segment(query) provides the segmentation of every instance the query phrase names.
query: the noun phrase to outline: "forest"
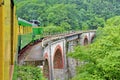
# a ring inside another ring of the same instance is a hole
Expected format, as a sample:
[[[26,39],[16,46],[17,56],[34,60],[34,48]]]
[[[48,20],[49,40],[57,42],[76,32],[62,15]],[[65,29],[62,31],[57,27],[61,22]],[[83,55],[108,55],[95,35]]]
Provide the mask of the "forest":
[[[97,30],[95,39],[94,40],[92,44],[85,46],[78,46],[74,48],[76,49],[67,56],[69,56],[78,60],[84,63],[84,64],[77,67],[76,69],[77,73],[75,77],[70,80],[120,80],[120,1],[118,0],[15,0],[15,4],[17,7],[17,16],[29,21],[33,19],[41,21],[40,22],[40,27],[45,27],[49,30],[53,28],[54,29],[69,31],[70,30],[91,30],[95,29]]]
[[[40,26],[45,27],[50,26],[54,26],[63,28],[63,29],[68,31],[69,30],[84,30],[97,29],[99,27],[104,27],[105,25],[105,21],[110,18],[116,16],[118,16],[120,13],[120,7],[119,0],[15,0],[15,4],[17,7],[17,16],[29,21],[30,20],[39,20],[40,22]]]
[[[104,28],[100,28],[100,26],[97,30],[96,38],[95,38],[93,43],[89,45],[85,46],[79,46],[75,47],[75,51],[68,55],[78,60],[81,60],[79,61],[85,63],[76,68],[77,74],[72,80],[119,80],[120,78],[120,36],[120,16],[116,16],[111,18],[106,21],[106,24]]]

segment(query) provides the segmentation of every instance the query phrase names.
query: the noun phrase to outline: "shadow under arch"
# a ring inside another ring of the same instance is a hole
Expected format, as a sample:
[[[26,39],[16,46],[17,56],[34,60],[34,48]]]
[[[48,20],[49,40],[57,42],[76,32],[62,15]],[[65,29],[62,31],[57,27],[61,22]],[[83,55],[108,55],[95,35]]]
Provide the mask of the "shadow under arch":
[[[62,52],[62,48],[58,45],[55,50],[54,56],[53,59],[53,65],[54,69],[63,69],[64,65]]]
[[[43,73],[45,77],[49,79],[49,64],[48,59],[45,59],[43,69]]]
[[[93,43],[95,36],[94,34],[91,39],[91,43]]]
[[[84,42],[84,46],[88,45],[88,41],[87,37],[85,37]]]

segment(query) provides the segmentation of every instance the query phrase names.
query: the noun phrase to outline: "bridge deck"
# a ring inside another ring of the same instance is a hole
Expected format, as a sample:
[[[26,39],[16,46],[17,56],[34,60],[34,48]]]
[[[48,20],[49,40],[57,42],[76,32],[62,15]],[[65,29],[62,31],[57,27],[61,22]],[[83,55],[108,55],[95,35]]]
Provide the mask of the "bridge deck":
[[[37,43],[39,44],[34,45],[29,48],[24,52],[23,53],[19,58],[19,63],[22,64],[23,64],[24,61],[30,61],[43,60],[43,57],[41,51],[42,50],[41,46],[41,42]],[[28,56],[28,54],[29,54],[29,55]]]

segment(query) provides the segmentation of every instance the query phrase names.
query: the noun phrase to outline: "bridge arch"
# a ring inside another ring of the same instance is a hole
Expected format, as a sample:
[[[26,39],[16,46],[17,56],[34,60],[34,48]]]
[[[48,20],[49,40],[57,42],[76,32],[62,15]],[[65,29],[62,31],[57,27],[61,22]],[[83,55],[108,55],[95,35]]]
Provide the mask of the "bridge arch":
[[[48,59],[45,59],[43,69],[43,73],[46,78],[49,78],[50,74],[49,76],[49,64]]]
[[[64,65],[62,52],[62,49],[60,45],[58,45],[55,49],[54,55],[53,58],[53,65],[54,69],[63,69]]]
[[[85,36],[83,44],[84,44],[84,46],[88,45],[88,40],[87,36]]]
[[[45,53],[44,58],[45,59],[44,62],[43,69],[43,73],[46,78],[49,78],[49,66],[48,55],[49,54]]]
[[[91,39],[91,43],[93,43],[93,39],[95,38],[95,34],[93,35],[92,35]]]

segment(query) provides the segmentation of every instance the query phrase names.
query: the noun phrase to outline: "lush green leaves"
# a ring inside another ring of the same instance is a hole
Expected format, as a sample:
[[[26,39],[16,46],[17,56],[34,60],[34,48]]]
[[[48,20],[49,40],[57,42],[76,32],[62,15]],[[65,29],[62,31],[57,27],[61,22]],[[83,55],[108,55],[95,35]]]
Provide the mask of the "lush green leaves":
[[[120,23],[117,23],[120,21],[120,17],[118,16],[107,20],[107,23],[105,28],[100,28],[99,27],[98,32],[97,36],[99,37],[96,38],[94,43],[90,45],[81,47],[77,47],[75,48],[75,52],[71,53],[70,55],[75,58],[79,59],[79,60],[84,62],[84,65],[81,65],[81,66],[77,68],[78,74],[72,79],[75,80],[119,80],[120,78],[120,47],[120,36],[119,38],[120,32]],[[112,24],[111,22],[112,20]]]
[[[57,26],[49,25],[51,26],[48,26],[44,28],[44,33],[46,34],[50,34],[48,35],[53,34],[57,34],[61,33],[65,31],[64,28]]]
[[[31,66],[18,66],[17,69],[17,77],[21,80],[45,80],[43,77],[42,73],[41,72],[40,68]]]
[[[65,30],[69,30],[74,29],[74,30],[79,29],[95,29],[99,27],[104,27],[104,24],[105,20],[111,17],[118,15],[120,15],[120,7],[119,0],[15,0],[15,2],[17,5],[17,15],[22,18],[27,20],[36,19],[40,21],[41,22],[41,26],[50,26],[48,25],[52,24],[56,26],[60,26],[64,27]]]

